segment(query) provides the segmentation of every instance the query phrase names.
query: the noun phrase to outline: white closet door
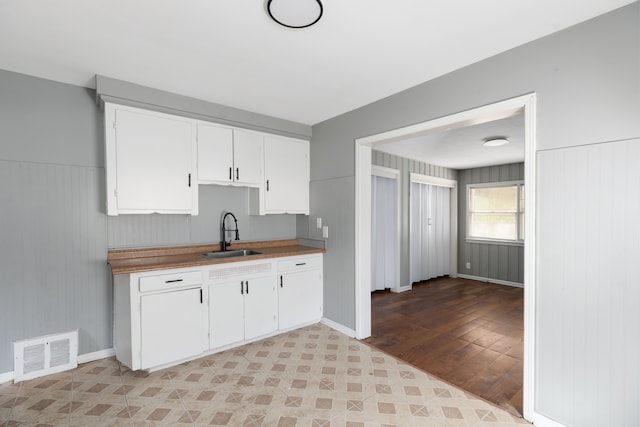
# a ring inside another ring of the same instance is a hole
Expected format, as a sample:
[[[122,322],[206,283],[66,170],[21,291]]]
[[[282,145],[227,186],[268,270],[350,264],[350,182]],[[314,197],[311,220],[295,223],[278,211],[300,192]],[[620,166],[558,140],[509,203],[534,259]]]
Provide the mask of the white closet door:
[[[396,246],[396,226],[397,222],[396,213],[396,183],[395,179],[378,176],[372,176],[372,218],[371,249],[372,261],[371,290],[381,290],[394,287],[397,275],[395,262]]]
[[[411,250],[410,259],[411,263],[410,276],[412,283],[450,274],[450,188],[421,183],[411,182],[411,213],[410,220],[411,234],[410,238]]]

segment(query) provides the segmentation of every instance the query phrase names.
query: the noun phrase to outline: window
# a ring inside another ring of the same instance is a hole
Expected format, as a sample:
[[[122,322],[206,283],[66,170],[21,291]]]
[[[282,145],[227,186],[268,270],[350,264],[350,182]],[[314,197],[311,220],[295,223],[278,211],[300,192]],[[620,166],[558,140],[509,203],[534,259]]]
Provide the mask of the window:
[[[524,240],[524,185],[523,181],[485,184],[472,184],[467,186],[468,200],[468,215],[467,240],[474,240],[508,242],[522,244]]]

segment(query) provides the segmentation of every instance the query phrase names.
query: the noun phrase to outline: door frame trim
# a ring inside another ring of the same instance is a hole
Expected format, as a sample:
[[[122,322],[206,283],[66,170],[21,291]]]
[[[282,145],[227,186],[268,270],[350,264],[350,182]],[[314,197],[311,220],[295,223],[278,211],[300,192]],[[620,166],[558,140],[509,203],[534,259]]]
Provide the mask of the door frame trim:
[[[524,309],[524,364],[523,387],[523,414],[526,420],[532,420],[534,416],[535,376],[535,355],[536,237],[535,221],[536,206],[536,93],[524,95],[397,129],[355,139],[355,308],[355,330],[357,339],[363,339],[371,336],[370,251],[371,216],[370,212],[371,198],[370,178],[371,174],[371,152],[373,147],[393,141],[448,129],[469,126],[512,116],[520,112],[524,112],[525,126],[525,197],[527,205],[527,214],[525,220],[525,235],[524,262],[525,266],[524,283],[525,304]]]

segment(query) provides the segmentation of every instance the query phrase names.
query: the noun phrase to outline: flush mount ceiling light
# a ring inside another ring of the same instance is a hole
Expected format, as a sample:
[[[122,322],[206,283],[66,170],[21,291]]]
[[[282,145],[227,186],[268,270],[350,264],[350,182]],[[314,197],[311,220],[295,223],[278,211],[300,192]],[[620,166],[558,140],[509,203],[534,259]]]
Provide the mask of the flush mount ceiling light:
[[[486,147],[496,147],[505,145],[509,143],[510,142],[507,138],[503,137],[494,137],[486,139],[485,138],[483,145]]]
[[[269,15],[276,23],[289,28],[305,28],[311,26],[321,19],[323,12],[323,7],[320,0],[268,0],[266,8]]]

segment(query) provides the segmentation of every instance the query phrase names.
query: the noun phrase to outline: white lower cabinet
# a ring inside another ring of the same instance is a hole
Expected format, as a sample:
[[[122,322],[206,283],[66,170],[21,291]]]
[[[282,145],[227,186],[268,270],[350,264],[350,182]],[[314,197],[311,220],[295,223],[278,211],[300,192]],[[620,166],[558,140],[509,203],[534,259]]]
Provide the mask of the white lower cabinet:
[[[322,259],[319,255],[311,257],[290,259],[279,262],[278,291],[278,301],[279,329],[284,330],[293,328],[297,326],[319,321],[322,317],[323,305]]]
[[[203,343],[203,337],[206,333],[204,326],[205,307],[202,288],[194,288],[141,296],[141,310],[140,314],[141,324],[141,368],[145,369],[167,364],[201,354],[205,349]]]
[[[259,277],[238,279],[210,285],[209,290],[209,336],[211,348],[216,348],[265,335],[278,330],[275,282],[272,275]]]
[[[151,370],[162,368],[209,353],[245,343],[321,320],[322,316],[322,254],[226,263],[190,268],[114,275],[114,345],[117,359],[132,370],[146,369]]]
[[[203,286],[201,269],[173,269],[142,273],[114,275],[114,347],[117,359],[132,370],[161,368],[202,354],[207,348],[207,336],[208,332],[206,295]]]

